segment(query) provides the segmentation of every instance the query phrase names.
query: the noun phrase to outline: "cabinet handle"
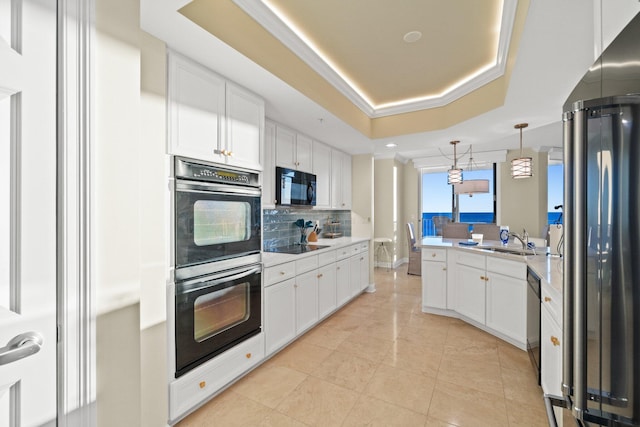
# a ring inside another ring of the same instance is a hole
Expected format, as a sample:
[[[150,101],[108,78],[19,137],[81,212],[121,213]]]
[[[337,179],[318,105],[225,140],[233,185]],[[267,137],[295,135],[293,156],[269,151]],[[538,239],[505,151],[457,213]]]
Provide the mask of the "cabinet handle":
[[[202,390],[203,389],[206,387],[206,383],[205,381],[201,381],[199,384],[199,386]]]
[[[322,278],[323,276],[322,272],[321,274],[319,274],[318,273],[317,278]]]
[[[445,271],[448,269],[445,267],[443,267],[442,270]]]
[[[432,253],[432,257],[436,258],[434,257],[436,257],[436,253]]]
[[[248,359],[250,359],[252,357],[252,353],[248,353],[244,356]]]
[[[233,156],[233,152],[232,151],[228,151],[227,154],[227,156],[231,157]]]
[[[484,281],[486,280],[485,276],[480,276],[480,279]]]
[[[551,335],[550,340],[554,346],[559,346],[560,344],[560,340],[556,337]]]
[[[363,261],[364,259],[364,257],[361,257],[360,260]]]
[[[294,288],[298,288],[298,285],[296,284],[294,284]]]
[[[549,297],[544,297],[544,301],[547,302],[551,302],[552,299]]]
[[[489,281],[489,277],[485,277],[485,282],[488,281]]]

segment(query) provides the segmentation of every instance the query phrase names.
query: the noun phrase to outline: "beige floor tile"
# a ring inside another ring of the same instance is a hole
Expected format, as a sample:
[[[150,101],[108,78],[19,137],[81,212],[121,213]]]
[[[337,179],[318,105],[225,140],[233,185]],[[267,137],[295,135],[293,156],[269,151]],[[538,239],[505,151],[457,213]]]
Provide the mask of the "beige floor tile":
[[[330,382],[333,384],[359,392],[363,391],[375,373],[378,365],[376,362],[336,350],[328,357],[313,371],[312,375],[316,377]]]
[[[488,394],[469,387],[462,386],[444,381],[438,380],[435,387],[429,411],[429,417],[458,426],[489,427],[507,427],[508,423],[505,399],[494,394]]]
[[[393,426],[400,426],[404,427],[411,426],[424,426],[426,421],[426,416],[398,406],[373,398],[362,396],[351,411],[342,425],[346,427],[351,426],[369,426],[373,427],[378,426],[382,427]]]
[[[428,417],[427,420],[425,427],[459,427],[452,424],[430,417]]]
[[[507,409],[509,424],[510,427],[548,427],[548,421],[545,408],[542,402],[542,397],[540,397],[540,403],[536,405],[523,404],[521,403],[507,400]]]
[[[257,425],[271,413],[271,409],[248,398],[230,391],[227,391],[176,425],[180,427],[212,427],[216,426],[243,427]]]
[[[355,392],[320,379],[310,376],[291,393],[284,400],[278,407],[278,411],[292,418],[312,426],[340,426],[357,401],[359,394]]]
[[[445,328],[418,328],[413,326],[405,325],[400,331],[398,338],[419,346],[433,348],[440,348],[444,349],[444,345],[447,336],[447,332]]]
[[[534,402],[542,402],[542,390],[537,384],[537,379],[532,369],[519,370],[503,369],[501,371],[502,380],[504,387],[504,392],[507,399],[526,404],[531,404]]]
[[[307,332],[304,336],[300,338],[300,341],[312,344],[332,350],[336,349],[341,343],[351,335],[351,332],[339,329],[327,323],[325,323]]]
[[[503,386],[499,364],[493,363],[486,363],[479,361],[475,355],[469,356],[462,354],[456,356],[448,355],[445,353],[440,364],[437,379],[447,381],[462,386],[471,387],[481,392],[495,394],[503,398],[504,394]]]
[[[398,325],[402,325],[406,324],[411,316],[411,313],[397,311],[391,308],[383,307],[377,307],[377,309],[370,315],[370,319],[378,322],[384,324],[393,323]]]
[[[312,343],[307,340],[299,340],[283,350],[268,362],[277,366],[284,366],[304,373],[309,374],[331,354],[333,350]]]
[[[451,324],[451,320],[449,317],[436,315],[427,313],[416,312],[411,315],[407,325],[413,327],[423,329],[430,329],[447,330]]]
[[[388,366],[383,364],[377,370],[365,390],[365,394],[425,415],[427,415],[432,395],[435,385],[435,379],[422,375],[415,375],[415,373]]]
[[[289,417],[275,410],[273,410],[266,418],[261,421],[258,427],[305,427],[306,424]]]
[[[352,334],[349,338],[345,340],[338,346],[336,350],[358,356],[377,363],[381,362],[386,356],[394,342],[394,339],[385,339],[359,332],[359,330]]]
[[[282,366],[272,366],[274,365],[255,370],[233,386],[233,392],[249,398],[270,408],[274,408],[293,390],[307,377],[307,374]]]
[[[433,349],[426,347],[416,345],[401,339],[397,339],[389,352],[383,362],[384,364],[405,370],[426,375],[436,379],[442,356],[442,349]]]
[[[533,371],[534,369],[527,352],[507,343],[500,342],[498,345],[498,351],[500,364],[503,368],[523,370],[529,368]]]
[[[444,344],[444,357],[464,357],[477,363],[494,365],[497,369],[501,366],[499,361],[498,350],[496,346],[488,346],[481,342],[475,341],[469,341],[465,343],[459,342],[452,345]]]
[[[330,318],[325,321],[320,327],[325,327],[331,330],[337,330],[345,332],[352,332],[359,327],[367,319],[360,316],[352,315],[351,311],[347,311],[343,310],[337,313]]]

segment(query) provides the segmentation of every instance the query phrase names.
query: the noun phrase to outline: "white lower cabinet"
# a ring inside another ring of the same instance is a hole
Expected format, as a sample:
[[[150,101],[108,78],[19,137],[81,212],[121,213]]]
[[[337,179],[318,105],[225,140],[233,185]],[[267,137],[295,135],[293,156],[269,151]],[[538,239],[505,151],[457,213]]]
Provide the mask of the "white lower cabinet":
[[[349,259],[343,259],[336,262],[336,290],[337,306],[339,307],[346,303],[350,298],[351,294],[350,289],[350,264]]]
[[[361,292],[361,284],[360,255],[356,255],[349,258],[350,264],[349,270],[350,270],[350,283],[349,287],[350,291],[350,296],[354,296]]]
[[[317,274],[318,282],[318,314],[320,319],[325,317],[336,309],[337,305],[336,266],[334,261],[334,263],[320,267]]]
[[[296,330],[296,334],[300,334],[308,329],[318,321],[318,284],[317,271],[314,270],[298,275],[295,280],[295,292]]]
[[[447,260],[446,249],[423,249],[421,257],[422,269],[422,302],[424,309],[428,308],[447,309]]]
[[[169,385],[169,417],[171,421],[175,421],[202,402],[207,400],[225,386],[252,368],[264,359],[265,335],[261,333],[237,345],[204,364],[173,381]]]
[[[486,325],[491,328],[522,344],[526,344],[526,319],[527,295],[526,266],[523,262],[487,257],[486,290]]]
[[[457,299],[456,310],[461,314],[481,324],[485,324],[485,295],[486,281],[485,270],[465,265],[457,264]]]
[[[360,264],[360,290],[363,291],[369,286],[369,271],[370,263],[368,246],[368,242],[361,245]]]
[[[272,353],[292,340],[296,334],[296,303],[295,280],[292,278],[266,287],[264,293],[265,301],[264,305],[265,309],[265,323],[264,327],[265,335],[265,344],[267,356]]]
[[[562,395],[561,385],[562,371],[562,330],[551,313],[546,304],[542,304],[541,311],[541,386],[544,392],[558,396]]]

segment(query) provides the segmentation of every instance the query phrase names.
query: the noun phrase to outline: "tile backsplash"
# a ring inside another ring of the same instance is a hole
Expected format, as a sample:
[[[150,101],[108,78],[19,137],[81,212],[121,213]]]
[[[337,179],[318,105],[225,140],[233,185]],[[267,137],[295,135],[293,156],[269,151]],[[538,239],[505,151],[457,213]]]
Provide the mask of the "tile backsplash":
[[[284,246],[300,242],[300,229],[295,224],[296,220],[301,219],[315,223],[317,221],[322,232],[320,238],[324,237],[322,234],[327,231],[334,231],[342,234],[342,236],[351,236],[351,211],[347,210],[316,210],[301,208],[281,208],[277,209],[267,209],[263,210],[263,244],[265,248]],[[335,230],[328,230],[327,224],[328,220],[335,222],[339,222],[340,226],[335,226]]]

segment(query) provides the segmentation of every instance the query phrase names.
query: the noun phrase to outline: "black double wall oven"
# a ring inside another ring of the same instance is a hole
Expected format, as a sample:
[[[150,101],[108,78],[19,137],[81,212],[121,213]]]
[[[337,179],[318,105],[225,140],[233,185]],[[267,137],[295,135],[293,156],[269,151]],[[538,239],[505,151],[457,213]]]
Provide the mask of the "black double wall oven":
[[[261,194],[258,173],[224,168],[214,164],[175,157],[174,162],[175,190],[174,194],[175,292],[175,377],[177,378],[226,350],[259,333],[261,329]]]

